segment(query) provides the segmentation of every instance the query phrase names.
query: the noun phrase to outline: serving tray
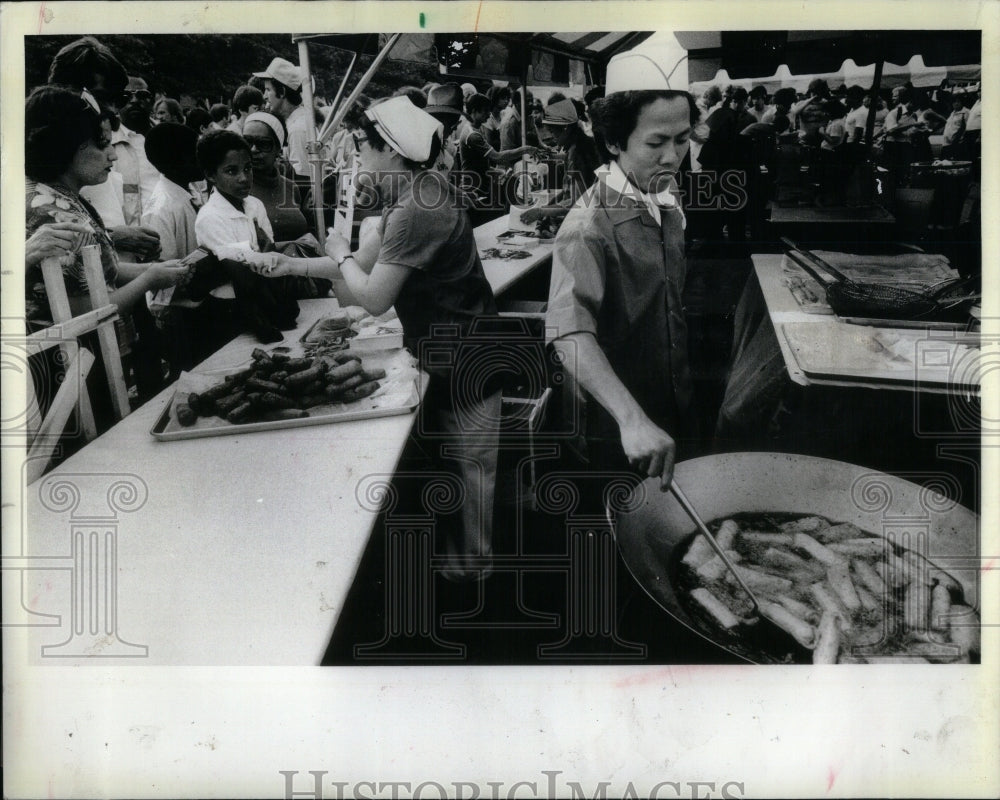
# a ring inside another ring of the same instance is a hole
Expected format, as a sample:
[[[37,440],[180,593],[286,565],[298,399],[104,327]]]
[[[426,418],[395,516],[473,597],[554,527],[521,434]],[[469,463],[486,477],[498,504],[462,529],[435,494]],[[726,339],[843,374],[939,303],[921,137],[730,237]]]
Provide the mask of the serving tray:
[[[333,402],[308,409],[309,416],[293,419],[235,424],[218,417],[199,417],[192,426],[183,426],[177,421],[175,408],[181,398],[192,392],[202,391],[220,382],[225,376],[238,372],[246,367],[246,362],[225,369],[202,373],[182,373],[170,402],[151,429],[149,434],[161,441],[170,441],[258,432],[353,421],[407,414],[415,410],[420,403],[419,380],[420,374],[411,355],[404,349],[373,351],[362,356],[365,369],[386,369],[386,379],[380,380],[381,387],[371,396],[352,403]]]

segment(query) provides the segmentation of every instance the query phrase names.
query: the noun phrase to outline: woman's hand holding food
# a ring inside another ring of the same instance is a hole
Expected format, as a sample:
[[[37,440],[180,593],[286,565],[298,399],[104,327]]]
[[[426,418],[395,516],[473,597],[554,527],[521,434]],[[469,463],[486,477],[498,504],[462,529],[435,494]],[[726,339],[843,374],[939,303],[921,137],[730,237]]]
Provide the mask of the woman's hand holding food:
[[[175,259],[152,264],[144,271],[150,290],[163,289],[177,285],[189,277],[191,267]]]

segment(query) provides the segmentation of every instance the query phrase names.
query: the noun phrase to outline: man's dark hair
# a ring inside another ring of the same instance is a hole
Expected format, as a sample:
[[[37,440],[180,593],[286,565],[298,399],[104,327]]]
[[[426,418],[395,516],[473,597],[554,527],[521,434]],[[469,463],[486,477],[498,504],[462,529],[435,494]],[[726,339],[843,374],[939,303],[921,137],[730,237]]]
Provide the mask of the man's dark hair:
[[[154,104],[154,112],[161,105],[165,106],[170,114],[176,119],[184,120],[184,116],[183,112],[178,101],[172,98],[164,97]]]
[[[302,101],[301,89],[294,89],[276,80],[269,78],[264,79],[271,83],[278,97],[287,100],[291,105],[296,106],[301,105]]]
[[[128,73],[109,48],[93,37],[85,36],[70,43],[59,50],[51,63],[47,83],[67,85],[77,89],[87,88],[94,92],[98,75],[102,80],[104,93],[117,100],[123,92],[128,82]]]
[[[343,117],[343,123],[346,128],[350,130],[355,130],[361,128],[366,120],[365,111],[372,106],[372,98],[364,94],[360,94],[350,108]]]
[[[244,85],[238,88],[234,94],[233,99],[233,109],[239,113],[245,113],[249,111],[250,106],[255,105],[259,107],[263,106],[264,100],[263,95],[260,90],[252,86]]]
[[[418,108],[422,109],[426,107],[427,103],[427,96],[420,88],[413,86],[404,86],[397,89],[392,96],[405,96]]]
[[[404,163],[407,168],[416,170],[427,168],[435,163],[443,145],[440,138],[436,132],[433,136],[429,157],[425,162],[416,162],[404,157]],[[383,152],[388,145],[385,140],[379,133],[373,122],[366,117],[361,127],[370,146],[379,152]]]
[[[824,99],[830,96],[830,89],[825,79],[819,78],[815,78],[808,84],[807,94],[811,95],[815,95],[820,98]]]
[[[767,95],[767,90],[764,85],[759,84],[754,86],[749,93],[749,97],[753,98],[762,97],[766,99]]]
[[[593,104],[594,101],[601,99],[605,96],[605,90],[604,86],[593,86],[584,96],[584,100],[588,107]]]
[[[152,128],[145,137],[144,149],[148,160],[158,171],[170,177],[177,174],[178,169],[195,160],[196,148],[198,137],[197,133],[187,126],[169,122],[164,122]]]
[[[228,106],[221,103],[210,106],[209,113],[213,121],[217,123],[229,122],[230,111]]]
[[[643,108],[659,99],[683,98],[689,106],[691,126],[699,120],[700,112],[692,95],[685,91],[661,90],[634,91],[616,92],[594,103],[591,109],[591,115],[594,137],[602,151],[602,156],[609,145],[625,150],[629,138],[636,126],[638,118]]]
[[[27,99],[25,109],[25,173],[30,180],[45,182],[55,180],[68,169],[80,147],[89,141],[99,145],[103,139],[102,122],[107,116],[99,113],[76,92],[69,88],[57,86],[42,86],[35,89]]]
[[[186,116],[184,124],[196,131],[199,132],[203,126],[210,125],[212,121],[212,117],[208,111],[200,107],[195,107],[190,110]]]
[[[774,94],[773,98],[773,102],[776,106],[780,105],[790,109],[797,99],[797,94],[794,88],[786,87],[777,90]]]
[[[493,108],[490,99],[486,96],[481,94],[477,94],[470,97],[466,104],[466,111],[469,115],[480,112],[489,111]]]
[[[232,131],[215,129],[207,132],[199,138],[196,147],[197,162],[203,173],[207,176],[215,172],[225,159],[228,153],[234,151],[242,151],[250,154],[251,148],[243,137]]]

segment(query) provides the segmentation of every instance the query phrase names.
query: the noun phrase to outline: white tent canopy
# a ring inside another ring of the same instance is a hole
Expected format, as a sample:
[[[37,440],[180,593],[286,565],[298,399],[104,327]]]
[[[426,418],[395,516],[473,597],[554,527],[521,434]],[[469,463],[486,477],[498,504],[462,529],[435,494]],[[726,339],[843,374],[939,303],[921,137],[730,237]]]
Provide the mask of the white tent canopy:
[[[691,84],[692,93],[699,94],[712,85],[725,86],[742,86],[748,90],[757,85],[763,85],[770,94],[781,88],[790,87],[803,93],[814,78],[822,78],[833,88],[842,85],[858,85],[866,89],[872,85],[876,64],[858,65],[849,57],[836,72],[793,75],[785,64],[781,65],[773,75],[754,78],[731,79],[725,69],[719,70],[711,81],[699,81]],[[914,55],[906,65],[885,63],[881,84],[884,88],[902,84],[909,80],[913,86],[928,88],[937,87],[943,79],[962,82],[979,81],[982,67],[978,64],[932,67],[925,65],[922,55]]]

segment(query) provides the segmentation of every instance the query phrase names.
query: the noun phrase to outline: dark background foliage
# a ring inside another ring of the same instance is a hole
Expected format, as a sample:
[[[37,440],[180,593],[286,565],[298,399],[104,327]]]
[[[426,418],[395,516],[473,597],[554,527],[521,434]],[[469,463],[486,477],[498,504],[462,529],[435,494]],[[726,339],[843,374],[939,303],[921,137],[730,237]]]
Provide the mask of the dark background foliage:
[[[145,78],[152,90],[177,99],[181,93],[194,94],[210,103],[223,102],[230,103],[235,89],[248,80],[252,72],[264,70],[272,58],[280,56],[298,64],[298,49],[289,34],[210,34],[188,35],[163,34],[159,35],[100,35],[95,37],[112,49],[129,74]],[[436,65],[389,60],[383,63],[365,92],[371,96],[385,95],[404,85],[422,86],[429,81],[442,81]],[[318,96],[332,101],[352,55],[351,51],[316,42],[310,42],[310,59]],[[50,62],[58,50],[78,36],[25,36],[26,86],[28,91],[45,82]],[[360,55],[346,91],[354,87],[374,58],[370,55]],[[373,52],[378,42],[372,41],[366,49]]]

